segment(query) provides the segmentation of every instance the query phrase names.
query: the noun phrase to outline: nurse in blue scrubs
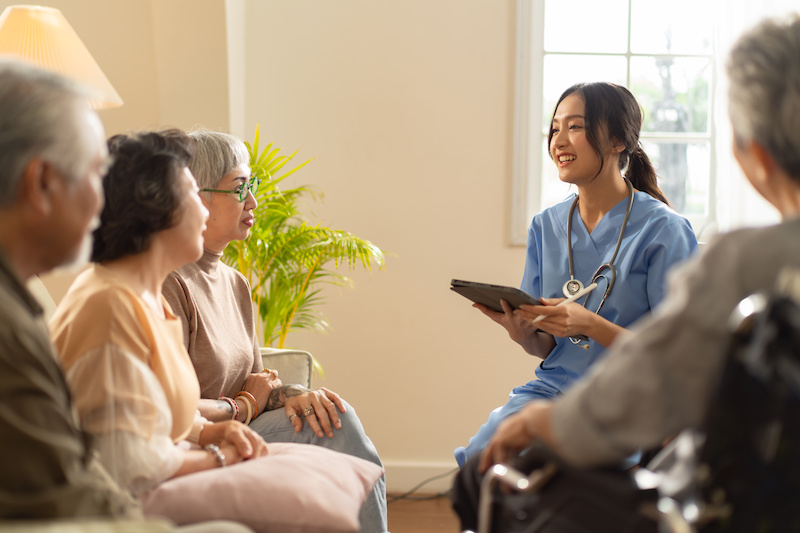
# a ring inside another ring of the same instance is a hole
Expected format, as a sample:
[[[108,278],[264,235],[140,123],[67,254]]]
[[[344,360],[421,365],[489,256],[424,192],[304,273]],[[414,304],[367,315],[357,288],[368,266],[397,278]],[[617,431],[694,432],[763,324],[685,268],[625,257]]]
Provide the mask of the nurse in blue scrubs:
[[[638,142],[643,118],[637,101],[626,88],[608,83],[587,83],[571,86],[561,96],[552,117],[548,148],[561,180],[577,187],[577,193],[536,215],[529,227],[526,264],[520,289],[543,301],[544,306],[527,306],[515,311],[504,303],[504,313],[495,312],[478,304],[474,306],[506,329],[510,335],[527,353],[544,359],[535,372],[537,378],[511,390],[508,403],[494,410],[467,446],[454,450],[460,467],[471,456],[483,450],[501,421],[533,400],[554,398],[581,377],[618,335],[663,300],[668,269],[695,253],[698,244],[689,222],[672,210],[658,186],[654,168]],[[558,306],[561,301],[595,282],[597,287],[579,300]]]

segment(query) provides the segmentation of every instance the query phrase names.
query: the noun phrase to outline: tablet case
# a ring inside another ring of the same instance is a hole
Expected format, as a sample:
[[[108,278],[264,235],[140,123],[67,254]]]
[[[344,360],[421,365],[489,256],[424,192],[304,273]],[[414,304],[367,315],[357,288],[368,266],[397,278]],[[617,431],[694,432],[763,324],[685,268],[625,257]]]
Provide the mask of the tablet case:
[[[450,289],[475,302],[481,304],[497,312],[504,312],[499,300],[504,299],[515,309],[524,304],[535,305],[541,304],[538,300],[517,288],[505,286],[454,279],[451,282]]]

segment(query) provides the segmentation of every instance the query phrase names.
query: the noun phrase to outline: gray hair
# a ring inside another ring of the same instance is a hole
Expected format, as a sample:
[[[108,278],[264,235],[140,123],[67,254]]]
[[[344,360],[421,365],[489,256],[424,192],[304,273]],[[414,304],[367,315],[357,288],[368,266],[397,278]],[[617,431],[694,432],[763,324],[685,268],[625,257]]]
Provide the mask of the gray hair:
[[[200,130],[189,132],[189,136],[195,141],[195,153],[189,163],[189,168],[196,180],[200,189],[209,188],[216,188],[222,179],[234,169],[242,165],[249,165],[249,156],[248,151],[243,141],[236,137],[226,133]]]
[[[4,59],[0,61],[0,207],[7,207],[15,202],[19,184],[26,166],[32,158],[39,157],[51,164],[68,179],[74,180],[85,172],[90,162],[86,149],[80,149],[86,137],[81,133],[77,118],[81,110],[89,111],[88,99],[91,95],[89,90],[62,76],[16,60]]]
[[[729,56],[727,67],[729,82],[729,113],[735,136],[735,141],[741,146],[745,143],[754,140],[767,150],[784,171],[800,181],[800,85],[800,16],[793,15],[785,20],[766,20],[742,36],[734,46]]]

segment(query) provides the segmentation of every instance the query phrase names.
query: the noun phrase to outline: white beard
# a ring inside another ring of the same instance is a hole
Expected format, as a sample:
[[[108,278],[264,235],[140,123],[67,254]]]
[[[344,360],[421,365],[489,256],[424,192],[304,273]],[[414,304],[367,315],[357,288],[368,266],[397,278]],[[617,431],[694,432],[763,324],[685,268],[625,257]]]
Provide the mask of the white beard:
[[[95,216],[92,220],[88,228],[85,236],[81,242],[78,250],[75,255],[54,269],[56,272],[76,275],[82,271],[90,262],[93,240],[92,233],[100,224],[99,216]]]
[[[55,270],[60,273],[77,274],[89,263],[92,250],[92,238],[90,234],[84,238],[76,255],[72,258],[56,268]]]

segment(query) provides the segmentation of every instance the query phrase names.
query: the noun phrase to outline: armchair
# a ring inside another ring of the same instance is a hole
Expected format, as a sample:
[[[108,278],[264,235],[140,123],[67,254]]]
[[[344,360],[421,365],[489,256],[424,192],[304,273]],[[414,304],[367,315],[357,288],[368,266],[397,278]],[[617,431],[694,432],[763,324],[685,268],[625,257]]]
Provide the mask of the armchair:
[[[312,355],[307,351],[288,349],[281,349],[266,347],[261,347],[261,354],[264,367],[277,370],[280,378],[284,384],[299,384],[307,388],[311,388],[313,361]]]

